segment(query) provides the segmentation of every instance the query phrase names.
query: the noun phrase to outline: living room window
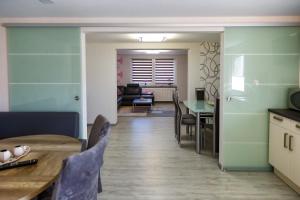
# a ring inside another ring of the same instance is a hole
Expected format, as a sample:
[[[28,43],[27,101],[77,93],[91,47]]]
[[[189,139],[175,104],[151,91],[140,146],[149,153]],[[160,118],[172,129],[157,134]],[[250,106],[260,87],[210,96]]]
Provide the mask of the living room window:
[[[153,68],[152,59],[132,59],[132,66],[131,77],[131,81],[134,83],[152,83],[153,79]]]
[[[175,83],[175,59],[173,58],[167,58],[145,59],[139,59],[133,58],[132,61],[131,80],[133,83],[146,84],[158,85],[173,84]]]

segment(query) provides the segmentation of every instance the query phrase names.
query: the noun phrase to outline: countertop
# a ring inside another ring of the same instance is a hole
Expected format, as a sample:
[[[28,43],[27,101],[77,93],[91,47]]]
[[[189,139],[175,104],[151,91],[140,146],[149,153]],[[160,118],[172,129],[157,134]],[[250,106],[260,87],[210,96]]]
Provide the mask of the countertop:
[[[268,111],[282,116],[296,121],[300,122],[300,111],[297,111],[289,109],[268,109]]]

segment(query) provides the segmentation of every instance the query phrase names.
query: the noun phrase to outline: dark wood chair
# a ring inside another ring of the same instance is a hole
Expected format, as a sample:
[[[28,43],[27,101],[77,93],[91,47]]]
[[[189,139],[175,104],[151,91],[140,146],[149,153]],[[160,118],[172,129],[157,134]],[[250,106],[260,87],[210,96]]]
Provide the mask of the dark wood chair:
[[[219,124],[220,100],[221,99],[217,98],[215,100],[214,112],[213,117],[213,123],[211,124],[206,124],[208,123],[203,124],[203,128],[204,130],[202,136],[203,134],[203,146],[205,146],[205,136],[206,134],[211,133],[212,135],[212,151],[213,157],[216,157],[216,155],[219,151]]]

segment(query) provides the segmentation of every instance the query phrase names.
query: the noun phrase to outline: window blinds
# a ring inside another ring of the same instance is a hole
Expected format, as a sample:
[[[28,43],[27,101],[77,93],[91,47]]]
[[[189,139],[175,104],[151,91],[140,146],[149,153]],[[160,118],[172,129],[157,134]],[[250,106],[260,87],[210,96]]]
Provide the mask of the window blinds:
[[[152,65],[152,59],[132,59],[132,72],[131,76],[132,78],[132,82],[137,83],[151,83],[152,81],[153,74]]]
[[[155,84],[173,84],[175,80],[175,66],[174,59],[155,59]]]
[[[135,83],[143,83],[162,84],[174,84],[175,82],[175,60],[172,58],[161,58],[157,59],[132,59],[131,81]]]

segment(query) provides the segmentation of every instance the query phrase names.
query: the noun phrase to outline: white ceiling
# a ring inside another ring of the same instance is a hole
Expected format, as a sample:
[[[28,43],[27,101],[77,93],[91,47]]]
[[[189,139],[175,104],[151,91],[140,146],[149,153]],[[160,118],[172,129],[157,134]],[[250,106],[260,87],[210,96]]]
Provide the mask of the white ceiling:
[[[43,4],[36,0],[0,0],[0,17],[184,17],[237,16],[300,16],[300,0],[52,0],[55,4]]]
[[[218,42],[220,41],[220,33],[212,32],[201,32],[197,33],[171,33],[172,37],[166,40],[165,42],[168,43],[174,43],[193,42],[199,42],[203,41]],[[88,33],[86,37],[87,42],[112,43],[110,42],[123,43],[139,43],[138,39],[133,36],[136,34],[130,33],[98,33],[94,32],[96,33]]]

